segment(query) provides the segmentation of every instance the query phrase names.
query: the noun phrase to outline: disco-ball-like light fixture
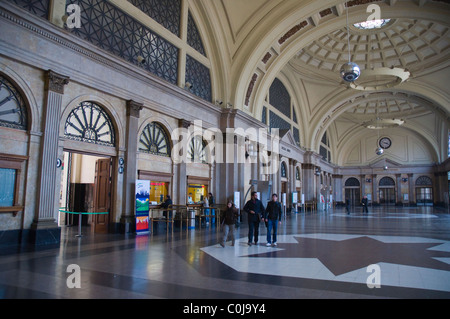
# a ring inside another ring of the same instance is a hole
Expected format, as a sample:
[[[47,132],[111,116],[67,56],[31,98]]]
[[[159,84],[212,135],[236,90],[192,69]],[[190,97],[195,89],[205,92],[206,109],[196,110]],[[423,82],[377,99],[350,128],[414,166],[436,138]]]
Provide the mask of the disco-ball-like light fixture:
[[[381,147],[377,147],[379,148],[376,148],[375,152],[377,155],[381,155],[385,152],[384,151]]]
[[[348,62],[342,65],[341,69],[340,70],[340,75],[343,80],[347,82],[353,82],[359,77],[361,73],[360,68],[356,63],[352,62],[351,63],[350,42],[350,34],[348,18],[348,5],[346,2],[346,20],[347,26],[348,58]]]
[[[347,82],[353,82],[360,76],[361,72],[359,67],[356,63],[352,62],[348,62],[344,64],[343,64],[340,71],[340,74],[343,80]]]

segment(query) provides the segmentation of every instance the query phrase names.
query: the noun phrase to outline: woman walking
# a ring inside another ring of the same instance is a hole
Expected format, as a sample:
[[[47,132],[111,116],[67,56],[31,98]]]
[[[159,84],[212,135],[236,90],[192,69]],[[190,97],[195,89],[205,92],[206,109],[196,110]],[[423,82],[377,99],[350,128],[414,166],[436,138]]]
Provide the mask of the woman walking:
[[[235,238],[234,234],[235,226],[237,220],[239,216],[239,213],[232,201],[228,201],[226,210],[223,212],[221,218],[222,218],[223,232],[223,237],[221,243],[220,241],[220,246],[225,247],[225,243],[229,235],[231,236],[232,244],[231,246],[234,246],[235,242]]]

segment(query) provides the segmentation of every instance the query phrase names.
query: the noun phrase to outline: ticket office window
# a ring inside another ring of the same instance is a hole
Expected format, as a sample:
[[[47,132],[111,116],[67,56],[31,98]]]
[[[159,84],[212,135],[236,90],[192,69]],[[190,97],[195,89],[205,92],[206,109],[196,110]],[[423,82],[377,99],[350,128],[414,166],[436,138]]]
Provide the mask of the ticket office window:
[[[166,197],[169,193],[168,194],[169,187],[169,183],[167,182],[154,181],[150,181],[150,196],[149,194],[150,199],[150,203],[160,203],[165,201]]]
[[[23,156],[19,156],[0,154],[0,212],[11,212],[15,215],[19,211],[23,210],[23,206],[19,206],[19,191],[22,167],[22,164],[27,158]]]
[[[190,183],[189,185],[188,183],[187,194],[188,204],[194,204],[202,202],[204,197],[208,196],[208,186],[203,184],[196,184]]]

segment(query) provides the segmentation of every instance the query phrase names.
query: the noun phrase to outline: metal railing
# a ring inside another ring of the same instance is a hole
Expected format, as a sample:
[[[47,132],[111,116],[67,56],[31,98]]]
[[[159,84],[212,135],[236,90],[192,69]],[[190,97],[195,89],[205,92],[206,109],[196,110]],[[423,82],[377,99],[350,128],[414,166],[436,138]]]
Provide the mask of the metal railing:
[[[167,230],[171,229],[173,233],[174,223],[179,222],[180,224],[180,229],[182,229],[184,223],[188,229],[195,228],[198,220],[200,227],[203,219],[207,223],[216,224],[216,227],[220,227],[220,220],[221,208],[216,206],[212,207],[208,207],[184,205],[173,205],[166,208],[150,208],[149,213],[149,217],[151,225],[150,228],[152,234],[154,230],[154,222],[164,222],[167,226],[171,225],[173,227],[166,227]]]

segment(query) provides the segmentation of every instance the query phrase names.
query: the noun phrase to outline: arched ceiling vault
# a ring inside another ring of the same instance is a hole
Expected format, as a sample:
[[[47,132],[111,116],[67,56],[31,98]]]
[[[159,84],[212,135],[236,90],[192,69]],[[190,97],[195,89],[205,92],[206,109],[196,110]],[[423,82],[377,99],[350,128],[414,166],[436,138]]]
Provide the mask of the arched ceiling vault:
[[[351,58],[361,66],[363,83],[390,83],[390,77],[377,75],[364,78],[364,71],[374,68],[398,69],[409,73],[409,78],[398,86],[382,88],[382,99],[376,103],[370,99],[375,91],[361,91],[349,88],[339,77],[339,67],[348,60],[345,1],[281,0],[219,0],[201,2],[205,11],[216,24],[211,26],[217,36],[218,44],[229,57],[230,68],[226,71],[231,82],[229,93],[233,106],[259,119],[264,99],[273,80],[281,74],[290,81],[290,87],[299,87],[295,99],[300,102],[298,113],[305,117],[302,122],[309,125],[303,130],[307,136],[302,138],[305,143],[304,147],[316,150],[322,134],[330,124],[339,119],[350,117],[355,121],[362,121],[377,109],[386,115],[413,116],[437,111],[447,126],[450,112],[448,85],[449,78],[450,34],[449,4],[445,1],[387,0],[378,1],[366,0],[349,0],[348,18],[350,26],[350,46]],[[392,20],[380,30],[364,31],[356,29],[352,24],[366,20],[371,13],[366,11],[369,4],[379,5],[381,16]],[[312,98],[309,88],[321,91],[321,86],[325,96]]]

